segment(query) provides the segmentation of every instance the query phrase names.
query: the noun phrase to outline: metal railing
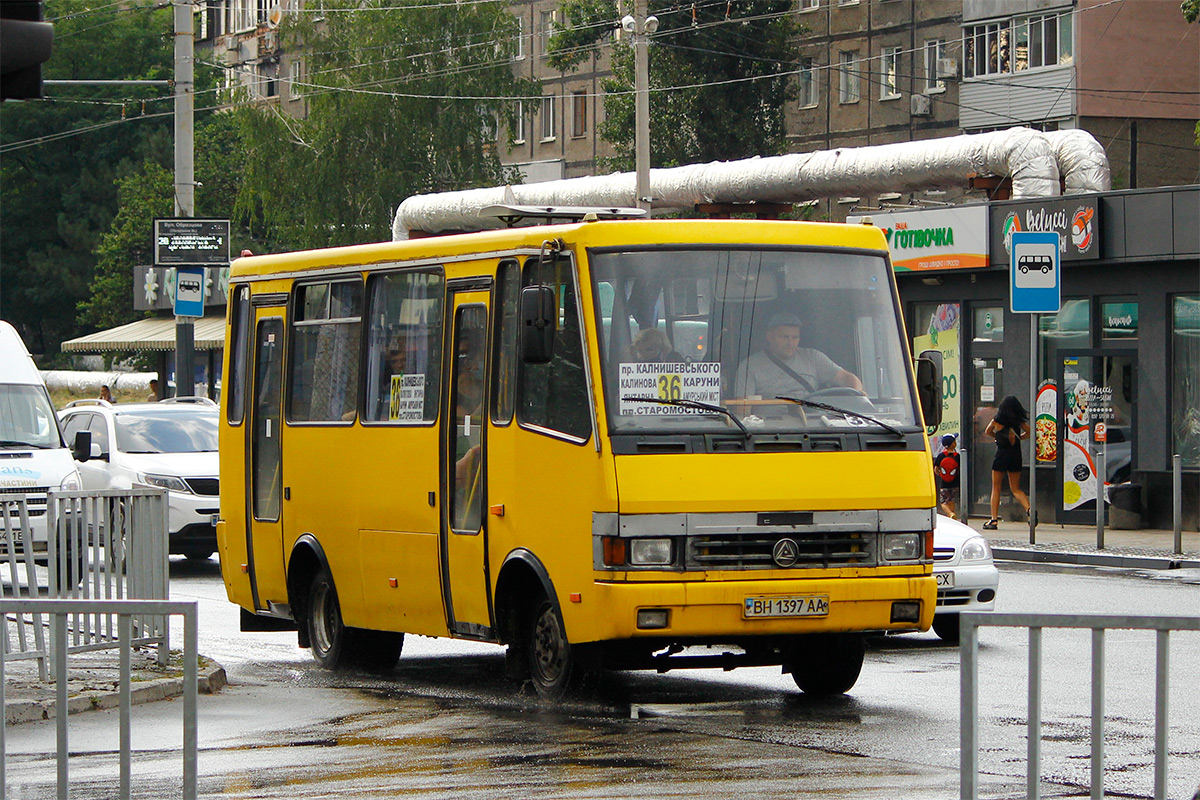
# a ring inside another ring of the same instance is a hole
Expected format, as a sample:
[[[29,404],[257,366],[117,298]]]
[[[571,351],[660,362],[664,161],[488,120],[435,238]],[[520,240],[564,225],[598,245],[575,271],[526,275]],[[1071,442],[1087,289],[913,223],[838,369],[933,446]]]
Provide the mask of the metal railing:
[[[182,616],[184,624],[182,788],[184,800],[194,800],[197,796],[197,761],[198,615],[196,602],[148,600],[22,599],[18,600],[0,600],[0,618],[7,627],[7,614],[37,614],[49,616],[52,621],[54,673],[56,685],[57,797],[66,800],[69,790],[68,707],[68,671],[67,622],[69,617],[83,615],[116,617],[119,648],[119,798],[129,798],[131,790],[131,721],[132,689],[131,656],[134,640],[133,631],[135,618]],[[7,796],[7,755],[4,725],[0,725],[0,796]],[[4,708],[5,696],[4,657],[0,657],[0,709]],[[0,638],[0,650],[4,650],[7,634]]]
[[[1027,628],[1029,633],[1027,739],[1027,798],[1034,800],[1040,796],[1041,765],[1042,633],[1045,628],[1091,629],[1091,747],[1090,796],[1098,800],[1104,796],[1104,760],[1105,632],[1110,629],[1156,630],[1154,799],[1166,800],[1167,790],[1169,667],[1169,639],[1171,631],[1200,631],[1200,617],[1170,617],[1103,615],[1016,614],[981,612],[962,612],[960,618],[960,799],[977,800],[979,788],[978,651],[978,628],[986,626]]]
[[[0,559],[7,568],[9,582],[0,588],[0,595],[32,598],[40,596],[38,563],[46,562],[46,594],[52,598],[112,600],[123,599],[167,600],[168,594],[167,492],[162,489],[50,492],[44,504],[47,535],[44,550],[34,550],[27,497],[17,495],[4,497],[0,530],[4,542],[19,542],[19,546],[0,548]],[[40,615],[16,616],[12,630],[5,624],[5,656],[9,661],[38,658],[40,680],[47,680],[46,660],[52,657],[53,642],[47,644]],[[67,645],[70,652],[117,648],[118,636],[112,617],[77,615],[69,621]],[[169,627],[161,615],[133,619],[134,644],[157,646],[159,663],[165,663],[169,652]]]

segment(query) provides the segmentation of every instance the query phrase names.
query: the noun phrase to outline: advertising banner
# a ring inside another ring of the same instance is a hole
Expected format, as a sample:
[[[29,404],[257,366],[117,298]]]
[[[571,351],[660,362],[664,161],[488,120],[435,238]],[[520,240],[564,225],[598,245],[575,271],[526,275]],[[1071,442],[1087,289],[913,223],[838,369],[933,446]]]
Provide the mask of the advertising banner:
[[[993,205],[991,212],[993,216],[991,251],[996,264],[1007,264],[1011,253],[1011,233],[1016,232],[1035,232],[1058,233],[1060,257],[1062,261],[1096,260],[1100,258],[1099,233],[1099,207],[1096,198],[1073,197],[1068,199],[1050,199],[1017,204]]]
[[[871,224],[882,229],[889,243],[895,272],[920,271],[942,271],[985,267],[989,265],[988,234],[988,207],[983,205],[875,213],[868,215],[852,215],[847,218],[847,223],[858,224],[869,218]]]

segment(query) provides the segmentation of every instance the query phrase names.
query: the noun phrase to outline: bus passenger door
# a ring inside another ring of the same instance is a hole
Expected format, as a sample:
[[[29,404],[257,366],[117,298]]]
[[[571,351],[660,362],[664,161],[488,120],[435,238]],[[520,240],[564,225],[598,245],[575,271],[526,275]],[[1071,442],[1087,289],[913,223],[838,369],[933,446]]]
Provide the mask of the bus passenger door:
[[[491,616],[487,557],[485,441],[488,310],[491,295],[475,281],[467,288],[457,289],[451,284],[451,332],[449,384],[444,401],[443,462],[444,466],[441,541],[443,588],[449,629],[457,635],[488,638],[491,634]]]
[[[249,423],[245,427],[250,440],[247,444],[249,485],[246,495],[247,546],[251,588],[256,609],[267,610],[269,602],[287,603],[282,546],[282,527],[281,514],[283,491],[281,466],[282,395],[284,322],[277,309],[270,309],[260,313],[257,321],[252,358],[254,372],[252,401],[248,409]]]

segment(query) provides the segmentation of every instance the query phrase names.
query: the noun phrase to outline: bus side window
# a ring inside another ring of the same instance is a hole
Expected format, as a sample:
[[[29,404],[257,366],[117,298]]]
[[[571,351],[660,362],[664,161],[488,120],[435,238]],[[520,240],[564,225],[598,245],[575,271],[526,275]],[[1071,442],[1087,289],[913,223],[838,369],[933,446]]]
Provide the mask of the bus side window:
[[[368,319],[364,421],[418,424],[436,419],[441,373],[441,335],[444,298],[444,278],[440,271],[406,272],[375,275],[368,285]]]
[[[227,419],[230,425],[240,425],[244,418],[248,380],[250,318],[251,314],[248,287],[243,285],[235,288],[233,300],[230,304],[230,322],[231,340],[229,344],[230,352],[230,364],[228,380]]]
[[[584,440],[589,438],[591,431],[590,401],[587,390],[579,312],[570,259],[560,258],[551,266],[539,265],[537,258],[531,258],[525,263],[523,285],[545,282],[552,286],[559,301],[559,324],[556,330],[553,359],[547,364],[522,363],[519,368],[519,418],[522,423],[542,427]]]
[[[362,285],[360,280],[301,285],[297,287],[293,315],[290,395],[288,411],[290,421],[353,421],[358,389],[362,303]]]
[[[494,363],[495,377],[493,384],[492,421],[498,425],[506,425],[512,421],[516,389],[517,347],[519,324],[520,272],[516,261],[504,261],[498,267],[496,303],[497,307]]]

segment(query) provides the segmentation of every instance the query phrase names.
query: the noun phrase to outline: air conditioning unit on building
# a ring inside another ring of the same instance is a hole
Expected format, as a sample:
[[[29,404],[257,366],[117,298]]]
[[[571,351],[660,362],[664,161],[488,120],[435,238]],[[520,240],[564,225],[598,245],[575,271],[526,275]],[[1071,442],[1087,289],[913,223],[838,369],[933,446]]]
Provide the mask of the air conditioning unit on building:
[[[226,38],[225,46],[228,52],[236,53],[240,51],[240,43],[236,35],[231,35]]]
[[[913,94],[911,97],[911,116],[931,116],[931,100],[930,96],[923,94]]]
[[[274,53],[278,48],[278,35],[273,31],[269,31],[262,34],[259,49],[259,53]]]
[[[951,58],[939,58],[936,65],[937,79],[953,79],[958,77],[958,64],[957,59]]]

